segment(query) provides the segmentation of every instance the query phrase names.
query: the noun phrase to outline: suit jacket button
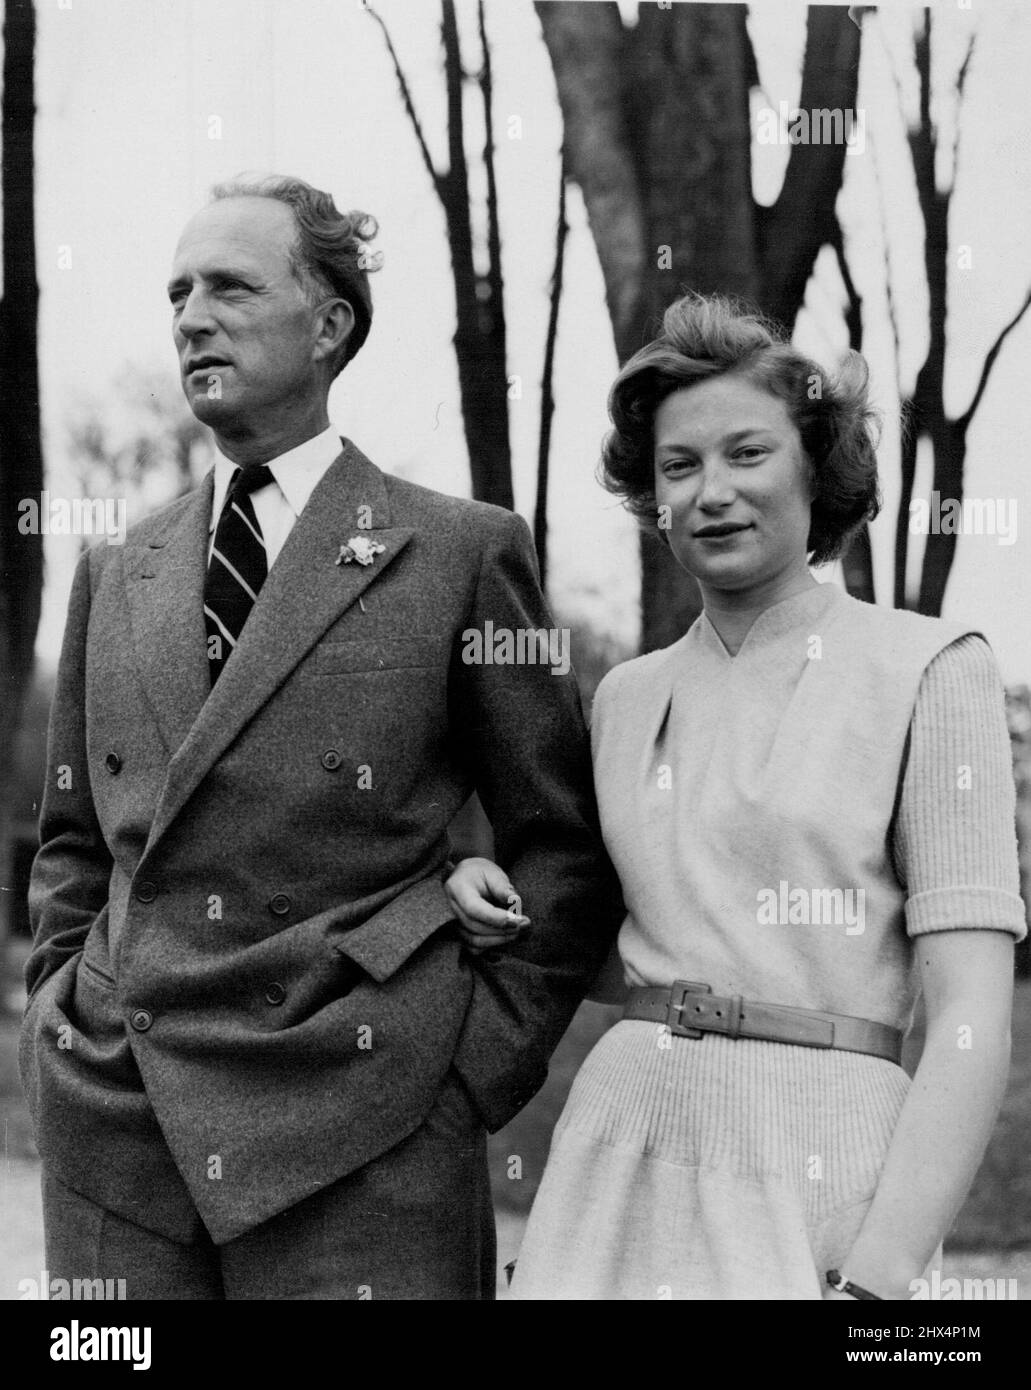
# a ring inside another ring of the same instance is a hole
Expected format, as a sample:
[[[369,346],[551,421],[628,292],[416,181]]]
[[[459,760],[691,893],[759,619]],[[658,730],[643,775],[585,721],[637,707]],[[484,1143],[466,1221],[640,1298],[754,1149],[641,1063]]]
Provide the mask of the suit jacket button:
[[[286,989],[280,982],[272,982],[267,987],[265,991],[265,999],[271,1005],[280,1005],[285,1001],[286,995]]]
[[[140,1032],[145,1032],[150,1028],[153,1021],[152,1015],[149,1011],[142,1009],[138,1009],[133,1011],[130,1017],[130,1021],[134,1030]]]
[[[269,909],[276,915],[284,915],[288,914],[291,908],[291,900],[285,893],[276,893],[269,899],[268,904]]]
[[[327,749],[322,756],[322,765],[328,770],[335,771],[341,766],[342,760],[341,754],[335,749]]]
[[[146,903],[154,902],[158,891],[155,884],[149,881],[142,881],[137,886],[135,890],[135,895],[139,901]]]
[[[108,753],[105,759],[105,765],[107,769],[112,775],[116,775],[121,769],[122,765],[122,761],[120,757],[116,752],[113,751]]]

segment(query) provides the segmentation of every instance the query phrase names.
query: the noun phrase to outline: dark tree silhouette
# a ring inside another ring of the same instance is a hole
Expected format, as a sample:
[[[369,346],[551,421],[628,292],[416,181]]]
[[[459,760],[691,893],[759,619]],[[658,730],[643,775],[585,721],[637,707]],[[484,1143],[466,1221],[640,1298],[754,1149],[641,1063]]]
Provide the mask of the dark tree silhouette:
[[[40,612],[43,560],[41,536],[18,532],[19,500],[40,496],[43,476],[37,354],[38,295],[34,222],[34,82],[35,14],[31,0],[7,0],[3,32],[4,50],[2,115],[3,297],[0,306],[0,871],[7,882],[9,809],[6,792],[16,732],[33,667],[33,653]],[[5,907],[0,903],[0,941],[6,921]]]
[[[910,513],[920,441],[929,440],[933,457],[933,490],[961,505],[968,434],[1004,342],[1031,306],[1031,288],[1010,320],[1002,327],[984,360],[970,404],[960,416],[950,419],[945,408],[944,389],[947,343],[949,243],[949,213],[956,184],[961,110],[966,80],[974,54],[975,39],[972,35],[956,78],[957,120],[949,183],[938,185],[939,139],[932,111],[932,18],[928,8],[914,40],[914,58],[919,84],[918,115],[908,129],[908,141],[919,204],[925,225],[924,265],[929,297],[927,353],[916,378],[912,395],[903,400],[903,418],[908,421],[901,443],[901,487],[895,533],[894,606],[907,607],[906,576],[909,549]],[[917,605],[918,612],[939,616],[957,545],[957,534],[943,529],[927,535]],[[891,315],[898,348],[897,319]],[[889,267],[888,278],[889,296],[893,296]]]
[[[565,249],[569,229],[566,214],[566,167],[564,154],[562,155],[559,180],[559,198],[554,265],[549,300],[549,312],[542,377],[542,390],[538,454],[537,487],[534,517],[533,533],[543,584],[547,571],[547,502],[552,421],[554,412],[553,376],[556,343],[563,284]]]
[[[456,330],[454,338],[462,408],[474,497],[512,509],[513,503],[512,469],[508,419],[508,381],[506,371],[506,333],[497,191],[494,161],[491,54],[486,31],[482,0],[477,11],[482,64],[476,77],[483,105],[486,137],[483,157],[486,174],[487,266],[481,273],[474,264],[468,163],[466,155],[463,99],[466,76],[462,61],[459,33],[453,0],[441,0],[441,26],[448,119],[448,169],[442,172],[433,162],[405,75],[385,22],[371,7],[368,12],[382,30],[421,156],[445,215],[456,301]]]
[[[864,523],[855,536],[842,561],[843,576],[846,588],[851,595],[866,602],[874,603],[876,599],[874,584],[871,542],[868,526]],[[849,347],[858,352],[863,348],[863,309],[862,300],[852,277],[846,254],[842,230],[839,224],[834,231],[832,245],[847,298],[845,321],[849,336]]]

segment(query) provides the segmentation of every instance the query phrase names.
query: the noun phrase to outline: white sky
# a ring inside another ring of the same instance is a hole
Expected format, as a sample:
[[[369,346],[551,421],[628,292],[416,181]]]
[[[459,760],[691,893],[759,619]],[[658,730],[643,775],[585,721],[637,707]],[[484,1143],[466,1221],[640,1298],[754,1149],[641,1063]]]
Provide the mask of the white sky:
[[[373,282],[376,314],[370,341],[333,390],[331,417],[383,468],[445,491],[467,493],[468,471],[452,347],[453,299],[443,218],[405,117],[379,29],[356,0],[38,0],[38,215],[42,378],[49,488],[74,496],[66,455],[67,413],[82,398],[104,399],[127,366],[176,375],[164,286],[177,234],[213,182],[247,171],[294,173],[331,190],[341,206],[364,208],[378,216],[386,265]],[[946,0],[936,8],[937,78],[949,84],[972,24],[979,34],[963,117],[960,178],[952,216],[952,244],[969,246],[972,266],[951,276],[949,406],[957,414],[967,404],[984,351],[1031,284],[1029,117],[1025,82],[1031,63],[1031,14],[1021,0],[973,0],[970,10]],[[630,649],[637,635],[638,568],[635,527],[593,480],[607,391],[616,366],[597,261],[577,191],[571,188],[565,293],[560,327],[550,501],[552,598],[561,614],[585,616]],[[495,75],[495,119],[511,372],[522,377],[522,399],[510,403],[517,506],[528,517],[533,508],[541,367],[552,263],[561,126],[550,66],[530,0],[487,0]],[[893,425],[895,366],[883,290],[885,216],[901,326],[903,383],[910,386],[925,345],[921,232],[886,52],[896,50],[906,98],[912,95],[904,45],[915,7],[900,0],[879,25],[867,25],[859,105],[866,113],[866,149],[846,159],[847,179],[840,205],[866,314],[866,344],[878,403],[887,413],[884,461],[885,520],[875,528],[876,571],[883,582],[897,490]],[[961,538],[945,613],[985,627],[1009,682],[1031,680],[1031,510],[1027,507],[1031,316],[1007,341],[968,444],[967,494],[1018,499],[1018,541],[1009,547],[982,535]],[[444,115],[436,0],[380,0],[434,152],[444,161]],[[752,33],[769,104],[797,101],[805,9],[799,0],[766,0],[752,7]],[[828,363],[845,343],[838,272],[827,257],[799,326],[798,341]],[[40,656],[52,662],[59,644],[78,540],[51,536]],[[786,149],[756,149],[756,196],[774,196]],[[459,0],[468,67],[476,66],[474,6]],[[466,98],[473,163],[482,143],[473,88]],[[521,117],[521,139],[507,138],[509,116]],[[72,266],[58,268],[65,246]]]

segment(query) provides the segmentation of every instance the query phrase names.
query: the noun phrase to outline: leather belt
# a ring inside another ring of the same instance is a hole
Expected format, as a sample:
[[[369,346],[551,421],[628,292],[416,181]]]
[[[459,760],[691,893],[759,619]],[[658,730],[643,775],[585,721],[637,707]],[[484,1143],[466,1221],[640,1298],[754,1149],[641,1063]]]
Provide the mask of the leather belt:
[[[668,1025],[672,1035],[699,1039],[705,1032],[779,1042],[824,1049],[839,1049],[873,1055],[900,1065],[903,1037],[902,1031],[888,1025],[859,1018],[789,1006],[747,1001],[738,996],[715,996],[705,983],[677,980],[672,987],[639,987],[631,989],[623,1017]]]

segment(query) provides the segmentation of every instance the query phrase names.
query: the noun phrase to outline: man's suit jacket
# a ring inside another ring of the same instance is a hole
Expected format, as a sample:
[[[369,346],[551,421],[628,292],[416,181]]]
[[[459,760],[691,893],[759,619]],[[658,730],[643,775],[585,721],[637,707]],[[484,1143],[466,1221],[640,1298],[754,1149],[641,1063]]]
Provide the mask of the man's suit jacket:
[[[262,588],[235,653],[211,690],[201,609],[213,479],[132,529],[123,548],[96,546],[76,571],[51,721],[40,843],[29,894],[35,935],[21,1063],[43,1158],[69,1186],[147,1227],[184,1241],[204,1225],[221,1244],[387,1151],[419,1126],[453,1064],[490,1130],[504,1125],[543,1083],[548,1059],[622,920],[618,889],[599,839],[588,746],[574,678],[541,665],[464,664],[464,630],[550,628],[526,524],[505,510],[447,497],[383,474],[349,442],[315,489]],[[524,938],[490,962],[464,953],[442,888],[449,822],[475,787],[494,824],[497,857],[510,874],[534,923]],[[386,547],[369,566],[335,564],[341,545],[362,533]]]

